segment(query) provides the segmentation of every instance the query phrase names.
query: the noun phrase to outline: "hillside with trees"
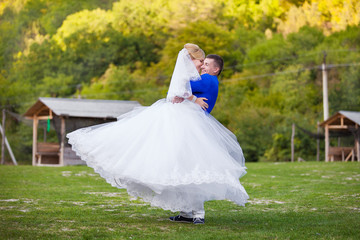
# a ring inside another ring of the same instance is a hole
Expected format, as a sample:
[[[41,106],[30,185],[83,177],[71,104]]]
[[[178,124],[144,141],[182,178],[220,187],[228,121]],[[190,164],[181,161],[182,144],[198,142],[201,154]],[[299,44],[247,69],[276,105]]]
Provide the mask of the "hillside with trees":
[[[193,1],[189,0],[136,0],[130,1],[100,0],[59,1],[43,0],[1,0],[0,6],[0,108],[13,113],[22,114],[40,97],[58,97],[71,98],[80,95],[88,99],[106,99],[135,100],[144,105],[150,105],[157,100],[165,97],[178,52],[186,42],[197,43],[207,54],[214,53],[221,55],[225,61],[225,68],[220,80],[220,91],[218,101],[212,113],[218,120],[236,134],[248,161],[288,161],[290,157],[290,143],[291,127],[293,123],[315,133],[318,121],[323,122],[321,65],[326,58],[328,80],[330,115],[340,110],[360,111],[360,2],[355,0],[206,0]],[[8,138],[18,159],[30,162],[31,154],[32,128],[8,117],[6,127]],[[296,155],[308,160],[314,160],[316,153],[316,140],[298,131],[295,139]]]

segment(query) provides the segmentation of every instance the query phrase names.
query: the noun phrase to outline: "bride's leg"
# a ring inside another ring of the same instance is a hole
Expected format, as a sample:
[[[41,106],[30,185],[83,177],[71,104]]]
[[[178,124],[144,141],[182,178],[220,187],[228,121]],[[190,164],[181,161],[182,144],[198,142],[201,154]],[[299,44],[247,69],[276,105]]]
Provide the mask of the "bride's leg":
[[[182,211],[178,214],[181,216],[187,218],[193,218],[193,212],[186,212]]]

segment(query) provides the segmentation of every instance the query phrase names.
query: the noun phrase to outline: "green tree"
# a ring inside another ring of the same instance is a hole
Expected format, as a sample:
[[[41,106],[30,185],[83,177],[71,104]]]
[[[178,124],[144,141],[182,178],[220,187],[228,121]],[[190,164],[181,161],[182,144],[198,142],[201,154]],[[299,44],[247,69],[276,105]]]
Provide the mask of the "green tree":
[[[132,90],[134,89],[135,85],[134,81],[128,69],[128,67],[124,66],[117,67],[111,64],[104,74],[99,78],[94,78],[90,85],[86,85],[83,89],[81,95],[87,98],[98,99],[128,100],[130,100],[132,96]]]
[[[259,43],[254,46],[249,50],[246,58],[244,62],[251,71],[258,74],[269,73],[282,69],[286,66],[293,57],[291,48],[286,40],[280,35],[276,33],[272,39],[266,40]]]
[[[74,87],[70,87],[70,86],[73,82],[73,80],[72,76],[67,76],[63,74],[58,74],[60,75],[50,76],[45,76],[37,86],[37,93],[39,96],[48,97],[65,97],[70,95],[73,91]]]
[[[289,34],[287,37],[287,41],[292,45],[291,48],[295,50],[297,53],[299,55],[307,51],[311,51],[312,50],[324,40],[325,38],[322,32],[319,28],[318,28],[306,26],[300,28],[298,32]]]
[[[340,76],[340,80],[332,90],[329,95],[329,103],[334,113],[341,110],[354,111],[360,111],[360,69],[358,65],[354,67],[349,67],[343,70]]]
[[[283,70],[288,74],[282,74],[274,76],[272,79],[270,90],[270,94],[277,96],[277,100],[276,107],[278,109],[283,113],[287,113],[296,112],[303,114],[309,113],[309,111],[315,111],[318,109],[313,109],[313,107],[321,103],[319,97],[319,93],[321,93],[321,89],[317,88],[311,78],[311,73],[307,70],[303,70],[301,66],[292,65]]]

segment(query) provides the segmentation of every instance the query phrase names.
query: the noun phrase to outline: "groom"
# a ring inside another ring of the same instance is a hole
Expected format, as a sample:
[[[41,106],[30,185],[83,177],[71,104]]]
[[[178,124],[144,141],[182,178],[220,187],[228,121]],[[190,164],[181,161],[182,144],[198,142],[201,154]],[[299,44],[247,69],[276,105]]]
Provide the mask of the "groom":
[[[198,104],[205,110],[210,113],[215,105],[217,99],[218,93],[218,84],[219,84],[217,76],[219,76],[223,69],[223,59],[218,55],[214,54],[210,54],[205,57],[204,63],[201,67],[201,80],[197,81],[190,81],[192,91],[193,95],[188,98],[187,99]],[[185,99],[180,97],[175,97],[172,103],[181,103]]]
[[[190,82],[193,95],[187,99],[198,104],[205,110],[209,113],[211,112],[216,102],[218,94],[218,77],[223,69],[223,59],[219,55],[211,54],[206,56],[204,63],[201,67],[201,80],[197,81],[192,81]],[[203,205],[202,205],[201,209],[197,209],[190,212],[182,212],[178,215],[170,218],[171,221],[178,222],[185,222],[197,224],[204,224],[205,212]],[[183,98],[176,97],[174,102],[178,103],[183,101]]]

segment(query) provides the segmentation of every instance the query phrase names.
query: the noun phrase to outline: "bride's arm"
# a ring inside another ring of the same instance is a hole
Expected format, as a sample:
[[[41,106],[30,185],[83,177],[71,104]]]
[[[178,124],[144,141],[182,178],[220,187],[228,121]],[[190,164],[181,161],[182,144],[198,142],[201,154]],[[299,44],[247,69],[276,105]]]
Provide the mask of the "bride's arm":
[[[194,95],[193,95],[187,98],[188,100],[193,102],[201,106],[202,108],[202,109],[206,110],[208,108],[208,104],[205,101],[209,99],[202,97],[198,98]],[[176,96],[176,98],[175,96],[172,102],[175,103],[180,103],[184,101],[184,98]]]

